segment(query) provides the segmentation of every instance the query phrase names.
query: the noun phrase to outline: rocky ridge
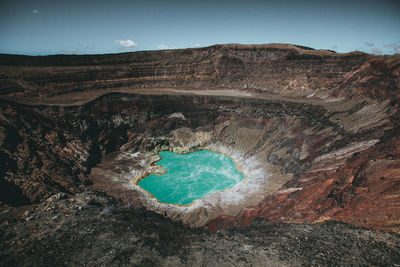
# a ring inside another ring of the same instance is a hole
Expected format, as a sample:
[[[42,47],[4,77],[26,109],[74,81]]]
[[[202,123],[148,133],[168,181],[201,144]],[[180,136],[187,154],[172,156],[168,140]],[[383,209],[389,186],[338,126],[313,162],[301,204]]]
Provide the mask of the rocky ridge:
[[[119,88],[165,88],[190,89],[233,88],[248,89],[291,96],[305,96],[312,94],[325,98],[329,93],[342,94],[334,91],[338,84],[343,81],[348,73],[356,73],[368,60],[377,58],[363,53],[337,54],[331,51],[308,49],[300,46],[275,44],[276,45],[217,45],[203,48],[159,51],[148,51],[119,54],[70,56],[60,55],[37,57],[6,55],[0,55],[0,75],[1,95],[17,97],[22,96],[51,96],[75,92],[98,90],[115,90]],[[347,77],[348,83],[354,80]],[[381,68],[379,64],[373,66]]]

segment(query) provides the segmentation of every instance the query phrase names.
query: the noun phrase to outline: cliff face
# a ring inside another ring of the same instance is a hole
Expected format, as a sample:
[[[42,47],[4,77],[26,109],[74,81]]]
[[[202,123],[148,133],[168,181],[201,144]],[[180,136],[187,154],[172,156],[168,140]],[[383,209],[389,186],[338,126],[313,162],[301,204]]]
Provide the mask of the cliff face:
[[[173,88],[188,89],[233,88],[260,90],[264,92],[276,93],[292,96],[306,96],[312,93],[322,96],[330,95],[333,88],[344,79],[346,74],[356,70],[372,56],[361,53],[340,55],[329,51],[318,51],[291,45],[266,45],[252,46],[230,45],[218,45],[210,47],[194,49],[140,52],[110,55],[76,56],[53,56],[35,57],[0,55],[0,84],[2,89],[0,94],[14,96],[49,96],[81,91],[105,89],[132,88]]]
[[[23,204],[41,202],[57,192],[76,194],[90,185],[92,189],[100,190],[137,207],[145,207],[192,226],[206,225],[211,230],[234,226],[249,225],[255,218],[264,218],[276,222],[319,222],[329,220],[338,220],[361,226],[399,232],[400,218],[400,129],[399,94],[400,56],[374,56],[360,53],[338,54],[328,51],[319,51],[288,45],[242,46],[236,44],[195,49],[145,52],[111,55],[31,57],[0,55],[0,83],[1,87],[0,140],[2,202],[16,206]],[[150,167],[152,153],[166,149],[183,152],[205,148],[229,154],[243,166],[251,179],[236,193],[242,197],[236,201],[229,195],[217,194],[201,202],[195,208],[186,210],[154,204],[131,186],[132,173],[143,174]]]

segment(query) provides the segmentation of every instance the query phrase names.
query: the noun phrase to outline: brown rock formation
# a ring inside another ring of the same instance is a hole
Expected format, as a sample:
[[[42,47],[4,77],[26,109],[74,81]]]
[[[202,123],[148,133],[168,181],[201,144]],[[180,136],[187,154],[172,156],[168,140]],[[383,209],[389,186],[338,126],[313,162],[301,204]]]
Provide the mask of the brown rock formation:
[[[337,83],[342,81],[346,74],[354,72],[372,56],[363,53],[339,54],[324,50],[314,50],[292,45],[255,45],[251,46],[237,45],[216,45],[210,47],[194,49],[138,52],[133,53],[102,55],[72,56],[57,55],[53,56],[35,57],[3,55],[0,58],[0,75],[1,95],[18,96],[49,96],[81,91],[124,88],[169,88],[192,89],[229,88],[251,89],[291,96],[305,96],[311,93],[322,93],[335,88]]]

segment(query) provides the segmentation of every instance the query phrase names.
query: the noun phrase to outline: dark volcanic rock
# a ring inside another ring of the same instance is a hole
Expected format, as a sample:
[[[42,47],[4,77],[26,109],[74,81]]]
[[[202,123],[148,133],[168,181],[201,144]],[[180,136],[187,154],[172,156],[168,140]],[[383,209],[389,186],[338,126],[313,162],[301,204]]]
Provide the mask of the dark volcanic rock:
[[[1,266],[48,266],[53,265],[79,266],[86,265],[119,266],[153,265],[162,266],[218,266],[222,265],[237,266],[326,265],[368,265],[383,266],[399,264],[400,258],[400,236],[393,234],[373,231],[335,222],[320,224],[276,224],[263,220],[254,221],[251,227],[238,228],[212,233],[200,229],[196,230],[186,228],[151,212],[124,206],[103,194],[84,192],[67,199],[61,194],[53,196],[33,209],[11,219],[6,212],[1,214],[0,234],[2,238],[0,249]]]
[[[74,193],[79,191],[79,185],[85,185],[85,174],[88,169],[82,163],[86,161],[88,154],[87,147],[78,140],[70,137],[64,130],[35,110],[31,108],[7,102],[1,101],[1,114],[0,121],[1,141],[1,154],[2,168],[1,179],[6,186],[10,188],[15,187],[19,188],[16,192],[24,194],[17,199],[12,199],[13,197],[2,193],[3,201],[11,205],[15,205],[21,202],[26,203],[28,199],[33,203],[40,201],[58,192]]]

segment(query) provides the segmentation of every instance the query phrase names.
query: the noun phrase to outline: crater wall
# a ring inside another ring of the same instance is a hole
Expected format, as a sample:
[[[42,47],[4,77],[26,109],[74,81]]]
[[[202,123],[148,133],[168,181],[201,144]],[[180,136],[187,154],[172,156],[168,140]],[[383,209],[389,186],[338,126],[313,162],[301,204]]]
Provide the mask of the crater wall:
[[[264,218],[276,222],[316,222],[336,220],[380,230],[399,231],[400,219],[400,187],[399,94],[400,56],[375,56],[361,53],[337,54],[331,51],[309,49],[291,45],[218,45],[206,48],[166,51],[152,51],[111,55],[29,57],[0,54],[0,164],[1,202],[14,206],[40,202],[60,191],[72,195],[87,189],[103,191],[138,208],[144,207],[191,226],[207,226],[209,230],[250,224],[256,218]],[[159,205],[134,187],[132,179],[149,171],[158,151],[170,150],[182,153],[201,149],[210,149],[230,155],[244,168],[251,181],[230,194],[214,194],[189,210]]]
[[[28,106],[11,102],[2,102],[3,152],[6,158],[4,181],[16,185],[20,192],[20,201],[38,202],[59,191],[72,194],[84,190],[85,185],[95,190],[104,191],[136,207],[145,207],[191,226],[208,226],[210,230],[250,223],[253,218],[262,217],[278,221],[314,221],[337,219],[365,226],[387,229],[396,229],[392,224],[398,219],[388,220],[387,215],[396,216],[397,187],[396,158],[375,158],[376,153],[388,155],[376,147],[385,146],[382,142],[384,135],[388,143],[397,140],[389,114],[395,112],[387,103],[353,106],[348,111],[332,112],[322,105],[224,96],[142,95],[113,93],[81,106],[60,107],[54,106]],[[148,171],[158,151],[167,150],[183,153],[201,149],[208,149],[229,154],[244,170],[248,180],[231,192],[213,194],[190,207],[183,208],[172,205],[162,205],[149,198],[134,185],[133,180]],[[364,117],[353,115],[371,109],[376,117],[378,111],[382,112],[378,125],[375,119],[366,124]],[[375,169],[371,158],[392,167],[388,175],[381,177],[386,170],[382,168]],[[360,212],[357,217],[342,215],[350,212]],[[352,131],[356,123],[364,126],[357,131]],[[383,213],[383,217],[370,216],[371,212]],[[18,206],[13,198],[3,200]],[[352,121],[351,127],[344,123],[350,117]],[[362,208],[366,206],[369,212],[362,214]],[[386,146],[392,155],[396,150]],[[14,144],[6,138],[14,138]]]
[[[115,90],[123,88],[170,88],[185,89],[236,88],[281,94],[291,96],[306,96],[312,94],[322,97],[326,97],[332,94],[332,89],[337,88],[337,84],[345,79],[347,73],[355,72],[367,61],[374,57],[363,53],[338,54],[328,50],[314,50],[292,45],[275,44],[247,46],[237,45],[217,45],[205,48],[161,51],[147,51],[131,53],[103,55],[88,55],[72,56],[60,55],[36,57],[9,55],[0,55],[0,74],[1,95],[14,97],[27,96],[33,97],[62,95],[67,93],[104,90]]]

